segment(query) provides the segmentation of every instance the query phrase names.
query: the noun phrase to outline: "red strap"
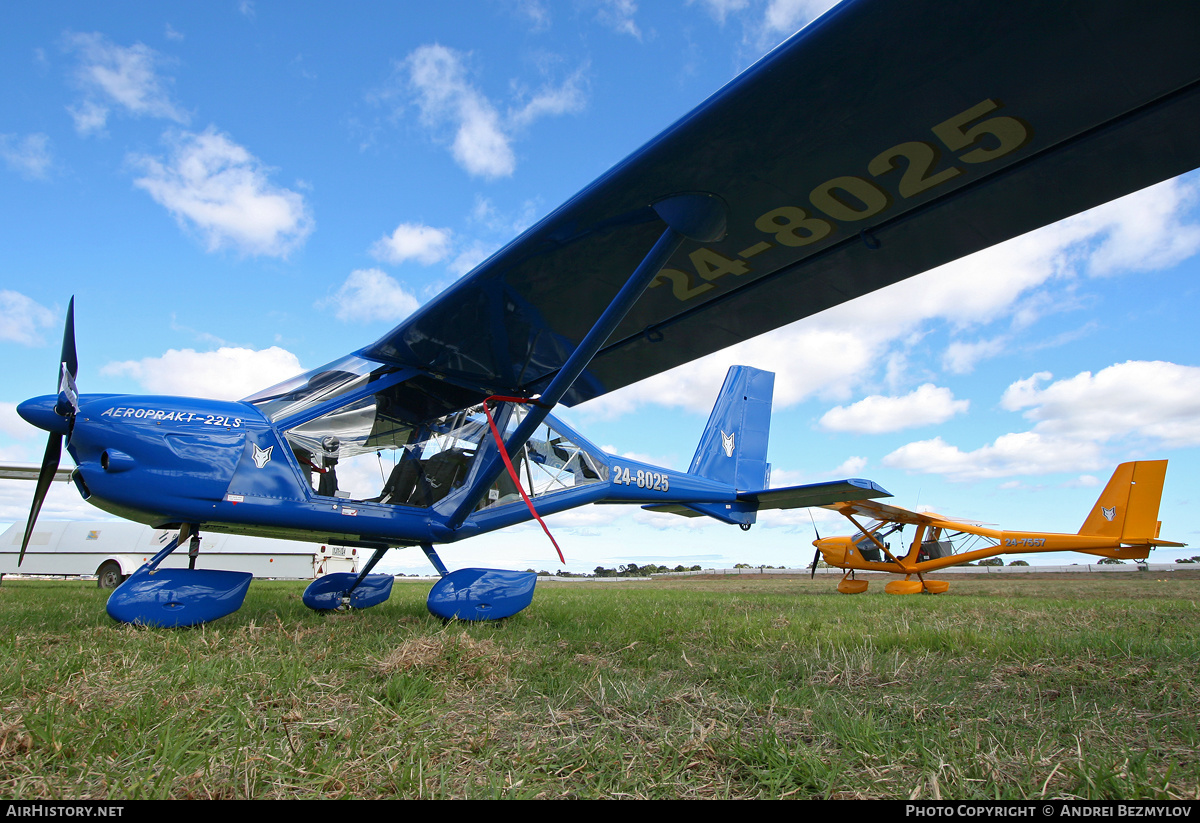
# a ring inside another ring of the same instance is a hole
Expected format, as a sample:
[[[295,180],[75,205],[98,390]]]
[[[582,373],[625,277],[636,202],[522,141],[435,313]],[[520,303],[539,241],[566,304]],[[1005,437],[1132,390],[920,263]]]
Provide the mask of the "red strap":
[[[510,402],[524,404],[533,404],[537,402],[527,398],[499,396],[490,396],[484,402],[484,410],[504,464],[533,516],[537,520],[556,549],[561,562],[565,565],[565,559],[560,548],[542,519],[538,514],[532,502],[522,486],[517,473],[514,468],[488,406],[488,402],[493,401]]]

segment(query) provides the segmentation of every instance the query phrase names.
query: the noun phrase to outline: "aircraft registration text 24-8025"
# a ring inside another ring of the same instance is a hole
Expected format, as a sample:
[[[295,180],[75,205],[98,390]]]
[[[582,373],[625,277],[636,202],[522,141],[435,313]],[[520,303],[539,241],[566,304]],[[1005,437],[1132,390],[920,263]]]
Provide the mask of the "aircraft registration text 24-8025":
[[[754,223],[756,230],[771,235],[775,243],[763,240],[740,251],[736,260],[704,246],[689,254],[696,273],[672,269],[662,269],[649,288],[670,283],[673,295],[681,301],[690,300],[715,288],[713,281],[728,274],[745,275],[752,269],[744,260],[766,252],[778,245],[795,248],[813,244],[833,234],[838,229],[834,221],[853,223],[885,214],[896,202],[888,190],[864,176],[838,176],[816,186],[809,195],[809,205],[831,219],[815,216],[806,209],[795,205],[782,205],[759,216]],[[956,159],[965,164],[979,164],[1002,158],[1029,144],[1033,129],[1021,119],[1006,115],[986,116],[1003,107],[998,100],[988,99],[938,124],[930,130],[950,151],[964,151]],[[896,188],[900,197],[906,199],[936,188],[963,174],[966,169],[953,165],[937,170],[943,151],[932,142],[906,141],[878,153],[866,166],[872,178],[884,177],[904,166]],[[980,144],[989,136],[997,144],[991,148]]]

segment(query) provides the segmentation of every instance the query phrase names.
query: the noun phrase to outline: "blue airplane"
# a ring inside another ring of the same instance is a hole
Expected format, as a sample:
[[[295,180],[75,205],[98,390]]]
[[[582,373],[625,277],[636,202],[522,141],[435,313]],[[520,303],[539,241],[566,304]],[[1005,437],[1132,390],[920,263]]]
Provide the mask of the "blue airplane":
[[[315,580],[304,599],[312,608],[369,607],[388,598],[391,577],[369,572],[389,548],[420,546],[443,576],[430,593],[429,608],[443,618],[494,619],[517,613],[531,601],[534,577],[497,569],[445,570],[434,547],[588,502],[619,502],[750,527],[758,510],[887,495],[867,480],[768,490],[766,456],[771,378],[764,372],[736,367],[727,379],[688,473],[673,472],[604,454],[550,413],[557,404],[575,405],[1200,165],[1200,3],[1063,0],[1017,8],[976,0],[852,0],[832,9],[372,344],[321,368],[235,403],[159,396],[79,395],[72,307],[68,315],[55,393],[20,405],[23,418],[50,433],[21,552],[23,556],[64,443],[77,465],[71,477],[83,497],[106,511],[161,528],[179,528],[178,539],[115,590],[107,608],[119,621],[192,626],[238,609],[250,576],[210,569],[163,570],[161,559],[186,544],[194,558],[203,531],[225,531],[337,543],[374,550],[362,574]]]

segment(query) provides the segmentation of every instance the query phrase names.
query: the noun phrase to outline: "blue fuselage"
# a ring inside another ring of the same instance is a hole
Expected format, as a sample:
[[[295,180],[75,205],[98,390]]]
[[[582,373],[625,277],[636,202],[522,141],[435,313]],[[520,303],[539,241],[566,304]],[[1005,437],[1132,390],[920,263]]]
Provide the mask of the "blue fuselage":
[[[449,524],[465,495],[480,493],[470,480],[430,506],[351,500],[317,493],[288,440],[253,404],[193,398],[92,394],[79,396],[79,409],[66,447],[78,465],[72,479],[85,499],[105,511],[156,527],[192,522],[202,529],[373,547],[452,542],[531,519],[529,508],[520,500],[477,509],[454,529]],[[731,504],[737,499],[734,487],[685,473],[672,471],[605,454],[571,431],[604,473],[603,481],[555,491],[535,499],[538,513],[547,514],[594,502],[645,504]],[[54,412],[55,396],[44,396],[21,403],[19,413],[39,428],[66,433],[66,421]],[[571,432],[560,420],[553,423]]]

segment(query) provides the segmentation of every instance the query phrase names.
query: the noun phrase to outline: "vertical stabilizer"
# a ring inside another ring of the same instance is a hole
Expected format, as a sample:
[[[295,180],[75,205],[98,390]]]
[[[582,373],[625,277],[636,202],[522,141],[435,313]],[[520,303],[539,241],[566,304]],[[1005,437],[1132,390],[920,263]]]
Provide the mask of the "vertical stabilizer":
[[[1080,535],[1098,535],[1122,541],[1142,541],[1156,538],[1159,524],[1157,518],[1168,460],[1127,462],[1118,467],[1080,530]]]
[[[689,473],[731,485],[740,490],[766,488],[768,465],[766,460],[769,436],[774,373],[745,366],[732,366],[728,372],[689,469]]]

